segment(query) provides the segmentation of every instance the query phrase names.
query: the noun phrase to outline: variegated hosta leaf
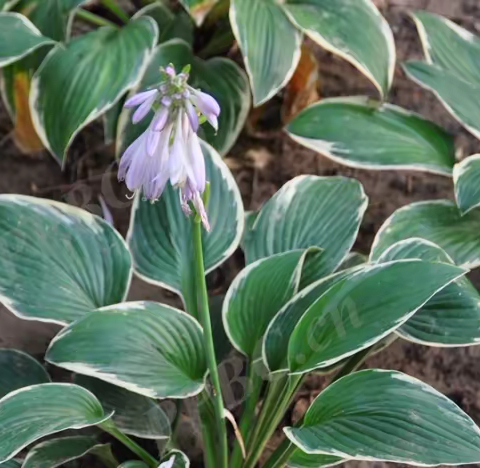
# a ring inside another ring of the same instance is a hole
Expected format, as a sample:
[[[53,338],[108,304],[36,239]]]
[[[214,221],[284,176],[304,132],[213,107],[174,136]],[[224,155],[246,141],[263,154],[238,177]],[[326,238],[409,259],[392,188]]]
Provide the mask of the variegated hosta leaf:
[[[121,387],[90,377],[82,375],[75,375],[75,383],[91,391],[100,401],[104,410],[113,412],[112,420],[117,428],[126,434],[132,435],[137,437],[156,440],[161,439],[168,439],[171,433],[170,426],[170,422],[168,417],[156,402],[147,397],[133,393]]]
[[[285,305],[276,315],[269,324],[264,336],[262,354],[265,365],[270,372],[288,371],[288,346],[291,335],[300,319],[309,308],[329,289],[335,284],[360,270],[358,267],[344,270],[321,279],[304,288],[289,301]]]
[[[286,128],[289,135],[297,142],[341,164],[353,167],[373,169],[402,169],[426,171],[450,176],[455,160],[453,138],[435,124],[397,106],[375,103],[364,97],[349,97],[326,99],[307,108],[291,121]]]
[[[239,273],[229,288],[223,304],[223,317],[224,327],[230,340],[237,350],[243,353],[252,359],[259,353],[262,338],[269,323],[286,302],[298,291],[303,266],[307,255],[313,254],[307,250],[292,250],[261,259],[249,265]]]
[[[0,398],[17,389],[37,384],[50,382],[50,377],[42,365],[36,360],[27,354],[23,352],[13,349],[0,349]]]
[[[13,457],[24,448],[42,437],[68,429],[78,429],[102,423],[109,418],[111,414],[105,414],[98,400],[88,391],[76,385],[68,384],[46,383],[23,388],[8,394],[0,400],[0,458],[0,462],[5,461]]]
[[[387,94],[393,79],[396,57],[395,46],[393,34],[387,22],[377,9],[372,0],[284,0],[283,5],[285,10],[294,23],[306,33],[310,38],[329,51],[342,57],[350,62],[362,72],[376,87],[383,97]]]
[[[11,12],[12,13],[0,13],[0,67],[4,67],[16,61],[29,54],[35,50],[43,46],[55,44],[55,41],[48,37],[43,36],[39,30],[24,16],[20,14]]]
[[[15,6],[15,10],[29,17],[29,18],[43,34],[58,41],[64,41],[71,34],[68,30],[70,17],[74,11],[82,5],[88,3],[90,0],[20,0]]]
[[[33,447],[28,453],[23,463],[22,468],[55,468],[63,466],[70,461],[80,458],[90,453],[96,449],[102,446],[98,441],[91,437],[87,436],[72,436],[47,440]]]
[[[0,463],[0,468],[21,468],[22,465],[21,462],[14,460],[9,460],[3,463]]]
[[[480,295],[472,284],[465,276],[456,280],[437,293],[424,305],[404,324],[396,330],[399,335],[408,340],[426,345],[446,347],[451,346],[463,346],[480,344]],[[422,260],[448,263],[453,264],[452,259],[441,249],[437,245],[419,238],[411,238],[394,244],[381,255],[378,262],[418,258]]]
[[[449,112],[476,137],[480,138],[479,110],[480,104],[479,92],[480,88],[480,38],[449,20],[427,12],[418,12],[413,15],[422,43],[427,63],[411,62],[404,64],[404,69],[410,77],[419,84],[435,93]]]
[[[254,221],[250,230],[245,234],[243,242],[247,263],[251,263],[257,260],[274,254],[296,249],[305,249],[311,247],[318,247],[324,251],[310,266],[309,282],[303,281],[301,287],[334,271],[349,251],[356,237],[368,200],[360,183],[355,180],[341,177],[299,176],[288,182],[264,205]]]
[[[379,460],[425,466],[470,464],[480,462],[480,430],[468,415],[443,395],[424,383],[400,372],[384,370],[366,370],[348,375],[331,385],[318,396],[306,413],[301,428],[288,427],[284,429],[288,438],[303,451],[309,453],[330,455],[371,462]]]
[[[0,194],[0,300],[8,309],[21,318],[61,324],[66,324],[100,307],[120,302],[125,298],[131,279],[131,258],[125,243],[119,234],[104,220],[81,209],[66,204],[28,196]]]
[[[350,252],[344,259],[342,263],[338,267],[337,271],[341,271],[344,270],[361,265],[362,265],[368,262],[368,256],[365,255],[358,252]]]
[[[449,264],[409,260],[363,267],[357,272],[338,281],[307,309],[293,330],[288,343],[288,358],[289,370],[294,373],[303,373],[319,368],[330,366],[341,360],[377,343],[405,322],[437,292],[459,277],[465,274],[465,270]]]
[[[288,461],[286,465],[289,468],[324,468],[334,466],[344,462],[345,460],[331,455],[327,455],[319,454],[321,455],[308,454],[303,452],[298,448],[293,454]]]
[[[480,154],[476,154],[465,159],[461,162],[455,165],[453,173],[453,177],[455,188],[455,196],[457,205],[462,213],[465,214],[471,210],[480,206]]]
[[[187,65],[191,65],[190,78],[190,84],[194,87],[199,88],[215,97],[221,108],[218,133],[214,131],[209,124],[204,124],[199,133],[208,142],[223,156],[227,153],[236,140],[245,122],[250,105],[250,97],[247,77],[241,69],[231,60],[217,57],[206,61],[194,56],[191,47],[181,39],[175,39],[157,46],[148,67],[141,81],[132,93],[157,84],[159,80],[159,67],[172,63],[178,71]],[[153,112],[139,124],[131,124],[132,109],[124,109],[119,122],[117,145],[117,151],[120,155],[141,133],[145,131],[153,116]]]
[[[162,465],[163,463],[165,467],[170,466],[168,462],[174,457],[172,468],[190,468],[190,462],[188,458],[184,453],[179,450],[171,450],[163,456],[159,468],[163,468]]]
[[[230,20],[233,31],[242,53],[253,92],[254,104],[258,106],[272,97],[288,83],[296,68],[301,54],[300,47],[302,36],[299,30],[290,22],[278,1],[274,0],[232,0],[230,8]]]
[[[64,47],[57,47],[50,52],[32,79],[32,91],[30,97],[30,106],[35,129],[45,145],[60,162],[64,163],[67,150],[76,134],[86,125],[98,117],[112,106],[125,92],[139,81],[147,64],[158,33],[156,24],[150,17],[142,17],[119,29],[112,27],[104,27],[72,40]]]
[[[370,261],[377,261],[381,254],[388,248],[399,241],[414,237],[421,238],[432,242],[444,250],[453,260],[455,264],[468,268],[477,268],[480,264],[480,215],[480,211],[474,210],[463,216],[454,203],[446,200],[436,200],[413,203],[397,210],[387,219],[377,233],[370,254]]]
[[[219,0],[180,0],[180,2],[184,7],[190,14],[194,20],[198,27],[200,26],[207,15],[212,8]]]
[[[127,237],[129,246],[133,256],[135,273],[146,281],[164,287],[181,295],[186,305],[186,310],[194,316],[196,312],[195,272],[193,266],[192,222],[181,210],[178,191],[168,184],[160,199],[154,204],[143,200],[137,196],[133,207],[130,227]],[[213,270],[230,256],[238,246],[243,231],[244,221],[243,205],[237,185],[230,171],[213,148],[202,142],[203,153],[205,158],[207,178],[210,182],[210,192],[207,211],[212,231],[203,234],[203,251],[205,268],[207,273]]]
[[[97,378],[139,394],[153,398],[184,398],[198,394],[205,386],[206,364],[202,330],[197,321],[185,313],[165,305],[149,302],[131,302],[99,309],[61,331],[51,343],[46,355],[47,361],[74,372]]]
[[[17,4],[19,0],[0,0],[0,11],[7,11],[15,6],[16,2]]]

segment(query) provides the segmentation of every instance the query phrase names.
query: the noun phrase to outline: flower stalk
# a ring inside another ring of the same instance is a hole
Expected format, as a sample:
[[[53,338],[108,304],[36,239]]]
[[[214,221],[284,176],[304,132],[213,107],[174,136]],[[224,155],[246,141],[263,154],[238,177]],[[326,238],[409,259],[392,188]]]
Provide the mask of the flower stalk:
[[[228,451],[226,421],[224,415],[224,408],[219,376],[214,347],[212,328],[210,318],[207,289],[206,285],[202,245],[201,219],[195,216],[192,221],[193,227],[192,231],[195,268],[197,287],[199,316],[201,324],[203,328],[206,354],[212,387],[213,401],[216,425],[218,433],[219,449],[219,468],[228,468]],[[217,468],[212,466],[206,468]]]

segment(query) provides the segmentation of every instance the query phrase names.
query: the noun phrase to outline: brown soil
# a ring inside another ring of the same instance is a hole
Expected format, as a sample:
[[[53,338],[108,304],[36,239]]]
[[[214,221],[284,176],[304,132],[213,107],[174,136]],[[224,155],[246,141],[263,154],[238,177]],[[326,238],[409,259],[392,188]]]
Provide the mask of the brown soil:
[[[400,206],[419,200],[453,197],[451,180],[440,176],[419,173],[387,171],[381,172],[355,170],[338,165],[294,143],[276,125],[279,113],[279,100],[274,100],[265,108],[264,116],[274,115],[261,132],[244,132],[228,157],[228,161],[241,188],[246,209],[256,209],[283,184],[298,174],[343,175],[356,178],[363,184],[371,201],[354,249],[367,254],[375,233],[387,217]],[[46,153],[33,156],[19,154],[10,137],[11,125],[8,117],[0,106],[0,193],[22,193],[66,201],[100,213],[98,194],[102,194],[112,210],[117,228],[124,234],[128,225],[130,203],[123,197],[124,189],[116,183],[114,173],[105,176],[106,171],[112,171],[113,152],[111,147],[103,144],[101,126],[95,124],[79,134],[71,151],[67,170],[63,173],[53,158]],[[480,354],[480,347],[448,349],[429,348],[398,340],[388,349],[368,360],[366,366],[401,370],[423,380],[452,398],[480,424],[480,368],[477,364]],[[474,31],[480,32],[480,7],[477,0],[377,0],[384,10],[396,36],[399,61],[422,57],[415,29],[406,15],[407,8],[425,9],[446,15]],[[478,152],[480,144],[455,122],[432,95],[408,81],[398,66],[390,101],[408,109],[415,110],[439,124],[455,135],[459,158]],[[367,94],[375,96],[372,86],[348,64],[312,46],[320,65],[321,86],[319,91],[323,97],[344,95]],[[0,306],[0,347],[15,347],[40,356],[57,330],[54,326],[19,320]],[[302,388],[286,423],[297,418],[329,380],[311,376]],[[172,295],[135,279],[128,298],[178,302]],[[237,255],[209,280],[216,289],[224,289],[241,267],[241,255]],[[185,445],[198,446],[188,419],[184,418],[181,431],[186,435]],[[352,463],[348,467],[381,467],[382,463]],[[479,288],[480,280],[473,278]]]

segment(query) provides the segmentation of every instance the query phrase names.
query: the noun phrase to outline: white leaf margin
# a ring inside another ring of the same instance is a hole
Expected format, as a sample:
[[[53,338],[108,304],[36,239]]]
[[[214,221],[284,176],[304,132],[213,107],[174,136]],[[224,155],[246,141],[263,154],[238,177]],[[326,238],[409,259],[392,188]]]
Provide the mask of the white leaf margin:
[[[480,164],[480,154],[475,154],[466,158],[460,162],[455,165],[453,169],[453,178],[455,194],[456,201],[458,206],[460,205],[459,200],[459,182],[463,174],[470,169],[470,164],[478,162]],[[480,207],[480,200],[479,202],[471,206],[466,210],[462,212],[462,216],[468,213],[472,210],[476,208]]]

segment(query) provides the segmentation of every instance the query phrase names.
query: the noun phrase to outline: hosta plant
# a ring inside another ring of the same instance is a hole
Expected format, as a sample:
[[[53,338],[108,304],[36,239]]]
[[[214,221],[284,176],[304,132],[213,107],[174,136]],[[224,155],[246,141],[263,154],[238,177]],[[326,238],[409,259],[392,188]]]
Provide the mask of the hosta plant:
[[[480,343],[480,296],[465,274],[480,263],[479,211],[461,216],[454,204],[442,201],[412,204],[394,213],[380,229],[368,258],[351,251],[369,201],[359,181],[343,177],[298,176],[284,185],[257,213],[245,213],[237,184],[218,152],[196,135],[220,124],[223,110],[212,96],[190,85],[190,69],[167,64],[140,92],[130,96],[125,104],[136,135],[120,159],[119,177],[135,195],[126,241],[108,222],[81,209],[50,200],[21,195],[0,195],[0,300],[14,314],[22,319],[56,323],[62,327],[43,357],[49,369],[62,368],[68,372],[60,383],[54,383],[40,362],[17,350],[0,349],[0,467],[56,467],[90,454],[97,457],[101,466],[131,468],[188,467],[191,461],[177,447],[176,431],[184,399],[197,402],[206,468],[256,468],[274,431],[280,427],[285,438],[261,466],[306,468],[339,464],[348,460],[389,461],[422,466],[480,464],[480,429],[457,405],[425,383],[395,370],[358,369],[366,357],[400,338],[433,346],[466,346]],[[330,382],[295,425],[282,428],[283,417],[309,373],[329,374]],[[209,298],[205,276],[226,261],[241,245],[247,265],[230,284],[224,297]],[[149,301],[126,301],[132,275],[178,294],[182,308]],[[219,371],[220,362],[241,355],[246,365],[242,401],[226,397],[230,382]],[[127,451],[112,450],[102,431],[126,446]],[[177,413],[167,415],[163,401],[175,400]]]

